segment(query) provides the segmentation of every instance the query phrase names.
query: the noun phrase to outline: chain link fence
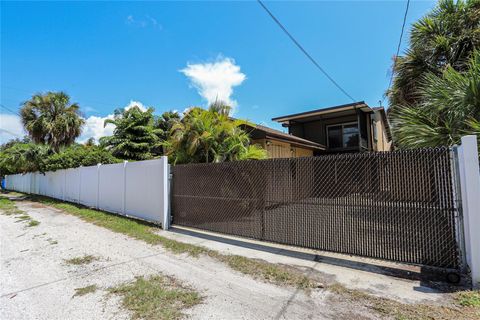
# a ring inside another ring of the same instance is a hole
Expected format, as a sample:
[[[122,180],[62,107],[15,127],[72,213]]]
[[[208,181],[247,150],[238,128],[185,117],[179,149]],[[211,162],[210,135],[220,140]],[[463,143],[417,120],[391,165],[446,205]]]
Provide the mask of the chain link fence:
[[[455,211],[450,154],[449,148],[438,148],[378,153],[362,153],[320,156],[316,157],[246,161],[212,164],[194,164],[173,166],[172,211],[174,224],[279,243],[354,255],[445,268],[458,269],[458,252],[455,234]]]

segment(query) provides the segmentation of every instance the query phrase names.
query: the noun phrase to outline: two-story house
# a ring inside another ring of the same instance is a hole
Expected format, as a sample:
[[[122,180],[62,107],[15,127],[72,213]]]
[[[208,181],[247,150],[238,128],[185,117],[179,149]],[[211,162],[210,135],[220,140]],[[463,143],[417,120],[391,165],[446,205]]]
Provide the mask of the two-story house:
[[[388,151],[392,150],[392,138],[384,107],[371,108],[364,101],[353,103],[320,109],[273,118],[272,120],[280,123],[287,128],[290,135],[310,141],[322,146],[325,146],[324,150],[318,149],[313,150],[313,155],[328,153],[374,151]]]

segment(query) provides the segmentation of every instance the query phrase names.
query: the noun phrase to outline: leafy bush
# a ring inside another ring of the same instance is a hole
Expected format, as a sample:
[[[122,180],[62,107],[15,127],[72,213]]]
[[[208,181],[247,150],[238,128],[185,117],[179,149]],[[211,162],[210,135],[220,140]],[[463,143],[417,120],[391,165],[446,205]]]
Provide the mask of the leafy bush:
[[[69,168],[73,168],[81,166],[92,166],[99,163],[106,164],[117,163],[122,161],[122,160],[115,158],[109,151],[97,146],[91,146],[78,145],[66,148],[60,152],[50,156],[45,160],[44,169],[46,171],[52,171]]]

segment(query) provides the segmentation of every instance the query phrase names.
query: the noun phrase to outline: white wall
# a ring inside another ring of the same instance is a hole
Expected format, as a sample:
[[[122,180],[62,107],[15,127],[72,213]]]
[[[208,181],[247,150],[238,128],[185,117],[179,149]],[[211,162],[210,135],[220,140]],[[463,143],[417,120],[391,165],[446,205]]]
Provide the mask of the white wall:
[[[168,178],[168,164],[166,156],[159,159],[152,160],[66,169],[53,172],[19,174],[6,176],[6,189],[42,195],[66,201],[78,203],[110,212],[138,218],[152,222],[162,224],[164,228],[168,228],[169,215]]]

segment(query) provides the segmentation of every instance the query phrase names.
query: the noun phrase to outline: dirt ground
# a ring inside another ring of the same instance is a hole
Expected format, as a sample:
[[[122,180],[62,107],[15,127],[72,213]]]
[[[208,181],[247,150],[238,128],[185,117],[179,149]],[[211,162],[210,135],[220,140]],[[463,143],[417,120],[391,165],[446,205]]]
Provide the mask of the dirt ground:
[[[193,257],[172,254],[161,247],[148,244],[88,223],[58,210],[26,201],[18,201],[16,206],[41,223],[34,227],[27,227],[11,216],[0,215],[1,266],[0,279],[0,313],[2,319],[128,319],[131,315],[121,308],[119,297],[108,293],[108,288],[134,280],[136,276],[152,275],[161,273],[179,280],[198,291],[203,298],[202,303],[186,311],[192,319],[323,319],[352,318],[377,319],[376,315],[366,308],[352,305],[339,299],[332,299],[332,293],[319,287],[308,292],[289,287],[282,287],[252,279],[207,256]],[[382,268],[373,266],[365,267],[365,263],[340,263],[341,259],[325,256],[321,258],[312,251],[295,251],[283,246],[266,246],[253,241],[238,241],[229,237],[219,241],[215,236],[206,234],[201,235],[178,229],[169,232],[159,231],[162,235],[186,242],[199,244],[224,253],[236,254],[299,267],[322,275],[326,281],[337,281],[349,288],[360,289],[379,296],[392,298],[404,302],[416,302],[443,303],[449,296],[426,286],[419,281],[392,277],[378,271]],[[98,259],[87,265],[69,265],[66,260],[85,255],[93,255]],[[85,287],[95,285],[100,289],[84,296],[75,296],[75,289]]]

